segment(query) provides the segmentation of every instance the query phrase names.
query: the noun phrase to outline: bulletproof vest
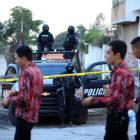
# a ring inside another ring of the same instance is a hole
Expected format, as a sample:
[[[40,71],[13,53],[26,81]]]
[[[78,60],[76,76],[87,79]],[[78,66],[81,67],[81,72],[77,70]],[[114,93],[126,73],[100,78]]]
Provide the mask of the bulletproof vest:
[[[68,35],[67,40],[66,38],[66,43],[68,44],[66,44],[69,49],[73,49],[75,44],[75,35],[73,33],[72,35]]]
[[[45,45],[48,43],[49,35],[47,34],[42,34],[41,37],[41,43]]]
[[[74,77],[66,77],[65,80],[65,86],[66,90],[74,90],[75,88],[75,81]]]

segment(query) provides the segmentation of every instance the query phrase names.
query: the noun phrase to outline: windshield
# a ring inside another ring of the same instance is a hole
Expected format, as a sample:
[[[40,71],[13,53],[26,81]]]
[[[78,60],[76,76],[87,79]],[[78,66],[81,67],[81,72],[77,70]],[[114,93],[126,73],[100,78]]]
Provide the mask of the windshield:
[[[60,64],[62,65],[58,65],[44,64],[38,63],[36,64],[39,69],[41,70],[42,74],[46,76],[49,75],[53,75],[61,73],[64,73],[65,71],[65,65],[63,64],[64,65]]]

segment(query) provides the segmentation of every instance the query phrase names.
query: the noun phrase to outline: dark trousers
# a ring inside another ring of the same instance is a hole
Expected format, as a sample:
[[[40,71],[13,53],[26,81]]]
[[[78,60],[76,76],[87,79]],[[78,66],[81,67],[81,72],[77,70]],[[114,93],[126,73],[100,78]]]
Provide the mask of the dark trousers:
[[[140,104],[138,110],[138,111],[136,115],[136,128],[137,134],[135,136],[135,140],[140,140]]]
[[[59,109],[59,115],[61,123],[61,126],[64,127],[65,125],[64,121],[65,117],[64,106],[65,108],[64,94],[63,86],[61,85],[60,84],[57,88],[57,101]]]
[[[52,47],[47,47],[46,50],[44,49],[45,48],[45,46],[40,46],[38,47],[37,54],[36,54],[36,58],[37,60],[41,60],[43,54],[43,52],[47,53],[48,51],[53,51]],[[46,51],[46,52],[45,51]]]
[[[70,96],[66,96],[65,99],[66,97],[66,106],[65,104],[66,108],[65,106],[66,114],[67,114],[66,119],[68,123],[72,123],[73,118],[74,114],[74,110],[75,100],[74,95]]]
[[[126,111],[121,111],[117,110],[115,111],[109,112],[107,113],[106,128],[106,132],[104,138],[104,140],[128,140],[128,133],[127,135],[129,121],[128,118],[128,112]]]
[[[19,117],[17,117],[16,120],[16,130],[14,140],[31,140],[31,131],[33,127],[33,123],[29,123],[23,119]]]
[[[64,58],[67,59],[72,59],[74,56],[74,52],[70,52],[73,50],[64,50],[67,51],[71,51],[69,52],[65,52],[64,54]]]

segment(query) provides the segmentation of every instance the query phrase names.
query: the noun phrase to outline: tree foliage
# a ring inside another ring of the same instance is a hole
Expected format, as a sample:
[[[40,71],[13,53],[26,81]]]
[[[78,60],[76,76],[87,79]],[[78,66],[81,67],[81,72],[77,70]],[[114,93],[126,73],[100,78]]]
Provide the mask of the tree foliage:
[[[9,20],[5,22],[6,24],[4,32],[4,38],[7,39],[8,37],[12,37],[13,35],[18,41],[18,38],[21,32],[23,32],[24,36],[26,42],[29,43],[34,35],[30,33],[34,33],[35,34],[39,32],[39,27],[41,23],[42,25],[42,21],[40,20],[33,20],[32,13],[30,10],[19,6],[16,7],[11,9],[11,18]]]
[[[6,21],[4,23],[0,22],[0,52],[4,51],[10,44],[10,47],[12,43],[15,38],[18,42],[20,36],[23,35],[24,37],[25,43],[29,44],[30,45],[32,43],[33,37],[34,39],[39,31],[39,27],[43,22],[40,20],[33,20],[32,11],[31,11],[28,9],[18,6],[16,7],[15,7],[10,10],[11,12],[11,17]],[[22,34],[21,33],[22,31]]]
[[[6,40],[4,38],[4,25],[1,21],[0,24],[0,52],[4,52],[3,51],[6,46]]]
[[[101,42],[99,41],[103,41],[100,39],[102,39],[102,35],[103,35],[101,31],[102,30],[100,30],[97,28],[93,26],[93,28],[88,31],[85,35],[85,42],[90,44],[97,45]]]
[[[87,30],[83,25],[78,25],[77,28],[77,32],[78,36],[81,40],[84,39],[85,33]]]
[[[53,46],[55,49],[61,49],[63,45],[65,38],[65,37],[67,33],[66,31],[64,32],[63,32],[57,35],[55,38]]]
[[[86,43],[89,43],[97,46],[102,47],[102,45],[109,42],[110,38],[107,36],[105,34],[107,27],[104,22],[105,18],[105,16],[101,13],[99,14],[98,14],[94,23],[95,24],[92,24],[90,28],[86,34],[85,33],[85,38],[84,38]]]

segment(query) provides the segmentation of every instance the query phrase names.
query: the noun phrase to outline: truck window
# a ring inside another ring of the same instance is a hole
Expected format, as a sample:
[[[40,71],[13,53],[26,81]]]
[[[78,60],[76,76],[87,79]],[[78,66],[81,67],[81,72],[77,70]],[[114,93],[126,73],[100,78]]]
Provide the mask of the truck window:
[[[94,72],[94,71],[97,72],[95,71],[100,72],[109,71],[109,68],[107,64],[103,64],[95,66],[90,70]],[[110,75],[110,73],[100,73],[102,74],[97,74],[98,80],[106,80],[111,78]]]
[[[51,65],[47,64],[47,65],[40,64],[36,66],[38,66],[38,67],[41,71],[43,75],[53,75],[61,73],[64,73],[65,71],[65,66],[63,65]]]
[[[15,68],[11,67],[9,67],[7,71],[6,75],[13,76],[11,77],[16,78],[16,73]]]

